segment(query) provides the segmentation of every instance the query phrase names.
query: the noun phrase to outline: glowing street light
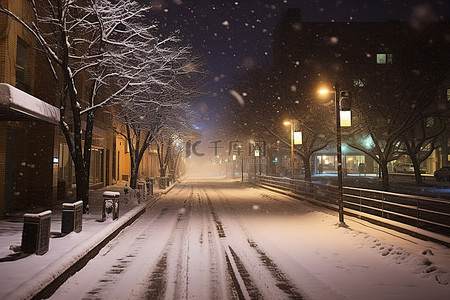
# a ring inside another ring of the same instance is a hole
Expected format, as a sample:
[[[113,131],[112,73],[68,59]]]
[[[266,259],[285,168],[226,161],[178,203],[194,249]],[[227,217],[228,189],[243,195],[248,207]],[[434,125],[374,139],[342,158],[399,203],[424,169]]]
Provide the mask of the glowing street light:
[[[288,126],[290,126],[290,134],[291,140],[290,144],[291,148],[291,159],[290,157],[291,163],[290,162],[291,167],[291,179],[294,178],[294,145],[297,144],[302,144],[302,132],[295,132],[294,124],[294,120],[290,120],[292,121],[285,121],[284,120],[283,125]]]
[[[333,93],[334,95],[335,108],[336,126],[336,136],[337,144],[336,142],[337,154],[337,160],[338,182],[338,192],[339,220],[341,225],[345,226],[343,211],[343,183],[342,162],[342,158],[341,135],[341,109],[340,100],[337,96],[339,92],[338,88],[338,84],[336,83],[333,90],[321,89],[317,92],[321,95],[325,95]],[[347,96],[348,96],[348,92],[345,92]]]

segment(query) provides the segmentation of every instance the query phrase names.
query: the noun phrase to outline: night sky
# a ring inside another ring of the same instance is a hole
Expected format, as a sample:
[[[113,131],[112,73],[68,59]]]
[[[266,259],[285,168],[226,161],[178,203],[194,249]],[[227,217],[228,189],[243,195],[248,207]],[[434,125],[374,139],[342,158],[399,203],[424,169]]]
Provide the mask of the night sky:
[[[276,24],[287,8],[301,8],[303,22],[375,22],[391,20],[411,21],[417,19],[432,21],[450,19],[450,6],[448,1],[442,0],[417,1],[397,0],[348,1],[344,0],[329,1],[317,0],[237,0],[233,1],[221,0],[141,0],[141,2],[150,3],[153,7],[151,17],[158,21],[161,32],[172,32],[178,30],[186,43],[190,44],[193,48],[203,59],[210,72],[207,77],[206,84],[210,93],[203,100],[206,112],[212,106],[220,106],[220,102],[228,96],[227,84],[235,75],[256,64],[272,63],[272,35]]]

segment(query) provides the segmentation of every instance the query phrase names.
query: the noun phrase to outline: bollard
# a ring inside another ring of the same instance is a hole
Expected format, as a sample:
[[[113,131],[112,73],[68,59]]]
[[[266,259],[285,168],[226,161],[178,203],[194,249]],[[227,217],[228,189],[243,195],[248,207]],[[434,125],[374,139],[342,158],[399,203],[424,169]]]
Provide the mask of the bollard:
[[[35,253],[38,255],[43,255],[48,251],[49,247],[51,220],[52,211],[48,210],[38,214],[32,214],[30,213],[24,214],[24,223],[22,237],[22,243],[21,247],[23,253]]]
[[[73,231],[78,233],[82,231],[82,215],[83,201],[78,201],[74,203],[62,203],[62,218],[61,233],[69,233]]]
[[[170,183],[174,183],[175,181],[175,175],[173,174],[169,174],[168,178],[169,182]]]
[[[146,181],[147,195],[152,195],[154,194],[153,189],[153,180],[152,180],[149,178],[147,178]]]
[[[138,190],[138,203],[141,203],[145,201],[146,197],[146,184],[142,182],[137,182],[136,187]]]
[[[103,194],[103,206],[102,217],[102,221],[104,221],[108,215],[112,215],[112,219],[114,220],[118,218],[119,216],[119,202],[120,192],[106,191]]]
[[[168,181],[168,177],[160,177],[159,180],[159,188],[162,189],[166,189],[169,185]]]

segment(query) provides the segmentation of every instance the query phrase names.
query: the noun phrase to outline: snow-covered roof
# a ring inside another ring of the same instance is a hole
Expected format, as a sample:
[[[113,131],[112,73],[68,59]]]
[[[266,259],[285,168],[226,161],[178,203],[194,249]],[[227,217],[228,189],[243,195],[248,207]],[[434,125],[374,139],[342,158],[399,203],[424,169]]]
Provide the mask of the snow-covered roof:
[[[60,113],[58,108],[41,100],[22,91],[8,84],[4,83],[0,83],[0,108],[3,109],[6,107],[6,109],[28,116],[57,125],[60,119]]]

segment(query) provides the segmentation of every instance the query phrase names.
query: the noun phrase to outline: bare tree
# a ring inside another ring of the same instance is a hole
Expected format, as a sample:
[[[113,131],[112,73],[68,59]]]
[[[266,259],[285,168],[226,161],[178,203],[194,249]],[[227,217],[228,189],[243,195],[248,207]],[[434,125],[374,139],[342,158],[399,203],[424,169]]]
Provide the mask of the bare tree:
[[[181,123],[188,126],[189,121],[184,118],[190,108],[190,103],[193,99],[201,94],[201,86],[203,81],[204,73],[201,69],[202,64],[197,56],[193,55],[191,48],[179,45],[180,39],[173,37],[156,48],[156,53],[151,53],[155,49],[151,47],[148,51],[136,52],[130,55],[135,57],[133,66],[141,65],[144,69],[149,68],[148,72],[141,72],[143,77],[139,84],[132,86],[118,96],[114,100],[118,109],[117,117],[126,129],[116,131],[125,137],[130,148],[131,171],[130,186],[135,188],[139,172],[139,167],[145,151],[156,138],[161,139],[161,133],[166,131],[169,126],[174,132],[180,130],[179,135],[184,131],[179,128]],[[153,64],[147,64],[148,60],[147,56],[152,57]],[[126,68],[129,64],[120,64]]]
[[[96,109],[113,104],[113,99],[133,85],[142,85],[142,72],[148,72],[149,68],[124,68],[130,53],[147,50],[149,44],[158,49],[163,42],[154,37],[155,25],[140,22],[148,8],[142,6],[132,0],[90,0],[86,1],[76,0],[41,1],[29,0],[28,2],[34,13],[34,22],[29,25],[0,4],[0,12],[7,14],[31,32],[39,43],[48,61],[59,88],[60,125],[68,146],[75,167],[77,200],[83,200],[83,211],[87,212],[89,201],[88,197],[89,183],[90,151],[92,144],[92,134]],[[76,86],[76,82],[90,82],[89,94],[85,98],[80,91],[84,87]]]
[[[184,140],[196,134],[196,131],[194,125],[198,120],[192,105],[187,104],[172,107],[164,115],[164,117],[161,123],[162,128],[156,137],[157,149],[160,171],[160,176],[163,177],[167,176],[167,172],[170,166],[174,166],[176,160],[182,148],[175,149],[175,144],[181,140]],[[173,169],[169,171],[175,171]]]
[[[311,91],[307,90],[308,84],[308,79],[292,81],[291,77],[303,78],[303,76],[293,76],[292,73],[276,71],[268,67],[260,67],[248,71],[235,85],[236,90],[232,94],[235,99],[230,101],[230,116],[228,125],[232,132],[238,126],[248,137],[256,136],[271,140],[278,140],[289,150],[290,144],[289,131],[283,125],[283,121],[293,121],[295,125],[295,131],[302,131],[302,144],[294,146],[294,154],[299,156],[305,169],[305,180],[311,181],[311,173],[310,164],[313,153],[327,147],[333,139],[333,118],[329,117],[333,115],[332,107],[311,96]]]
[[[425,121],[424,116],[436,107],[439,93],[448,77],[450,68],[450,62],[448,54],[449,48],[442,30],[442,25],[429,23],[424,31],[415,31],[405,26],[398,30],[395,42],[390,42],[389,57],[385,64],[375,64],[374,60],[370,63],[364,64],[364,69],[354,69],[354,78],[358,78],[359,86],[355,86],[352,90],[354,98],[353,107],[358,119],[357,125],[363,134],[350,138],[349,145],[364,152],[375,160],[379,165],[381,170],[383,189],[389,189],[388,163],[393,160],[398,159],[402,154],[402,141],[413,149],[417,138],[407,134],[413,132],[418,135],[417,126]],[[427,133],[422,142],[431,141]],[[385,33],[393,38],[392,33]],[[410,138],[407,142],[404,138]],[[436,31],[433,26],[437,26]]]
[[[423,183],[420,166],[440,145],[439,137],[443,134],[447,127],[446,121],[446,117],[429,117],[423,116],[419,121],[402,135],[401,140],[404,146],[404,153],[409,156],[414,167],[415,179],[417,184],[419,185]]]

